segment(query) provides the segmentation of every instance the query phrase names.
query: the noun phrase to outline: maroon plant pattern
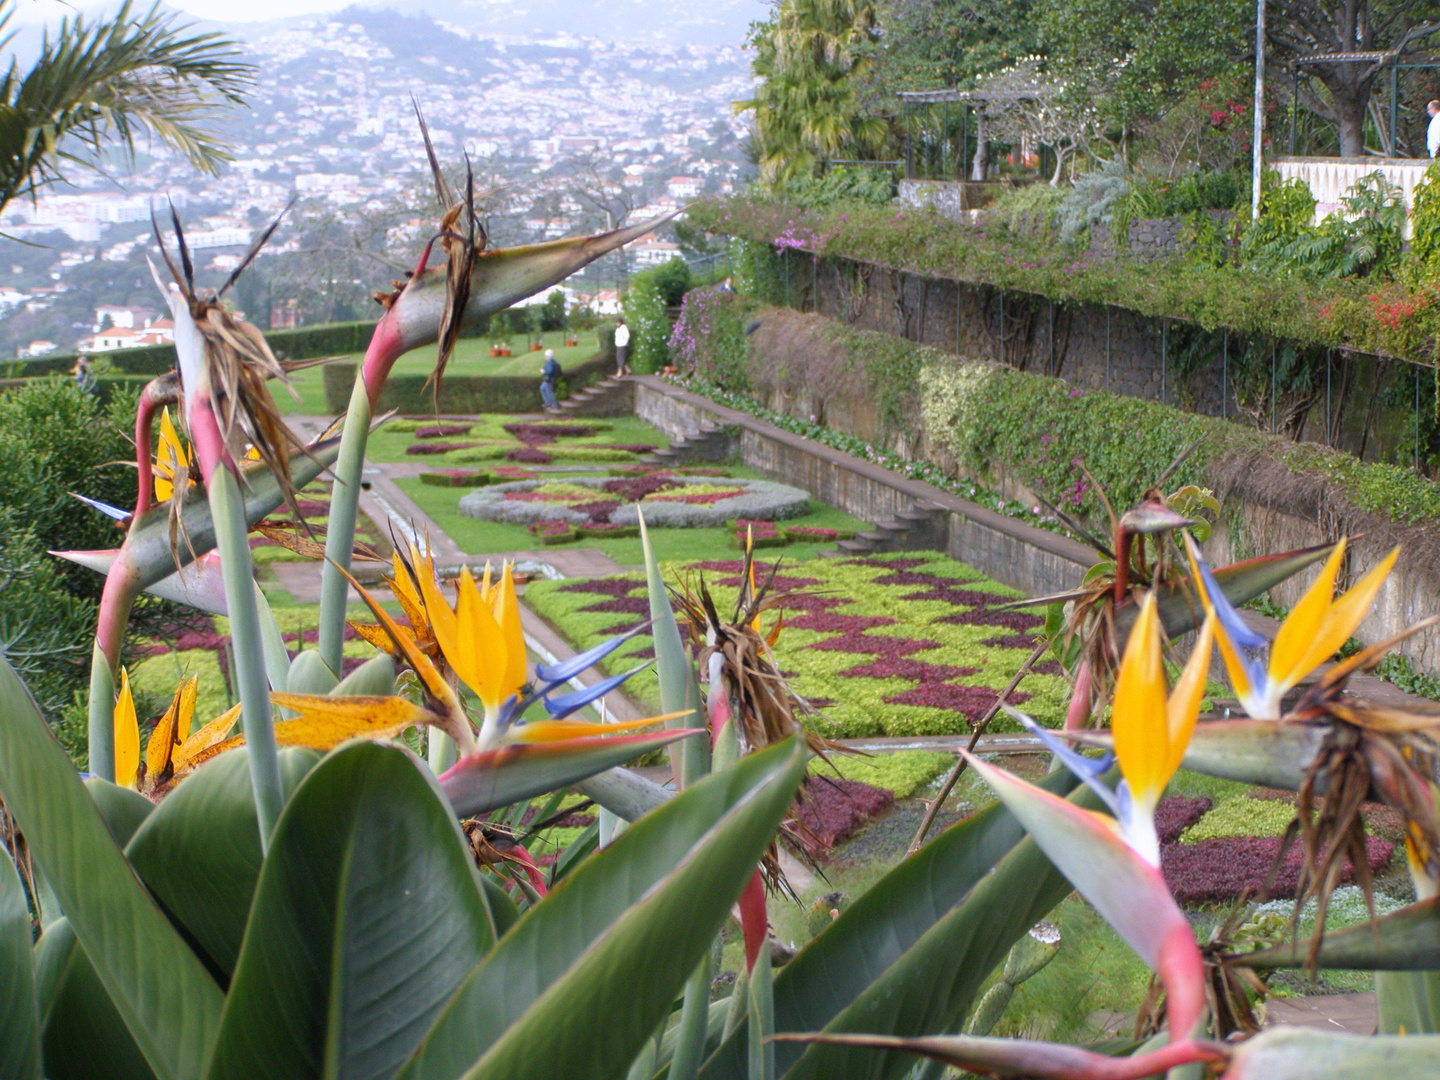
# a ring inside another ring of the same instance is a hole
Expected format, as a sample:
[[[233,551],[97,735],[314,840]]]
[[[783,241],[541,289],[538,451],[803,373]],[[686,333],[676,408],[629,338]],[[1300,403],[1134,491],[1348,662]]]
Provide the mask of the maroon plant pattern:
[[[404,448],[407,455],[429,455],[446,453],[450,451],[477,447],[482,444],[475,442],[430,442],[422,443],[416,442]]]
[[[445,438],[465,435],[470,432],[472,425],[467,423],[459,424],[438,424],[419,428],[414,432],[416,439],[424,439]]]
[[[1194,844],[1170,844],[1162,847],[1161,855],[1163,875],[1178,903],[1187,906],[1233,899],[1248,889],[1251,896],[1260,900],[1294,896],[1304,857],[1299,844],[1293,845],[1280,866],[1270,891],[1263,893],[1265,882],[1273,867],[1280,848],[1280,839],[1275,837],[1232,837],[1207,840]],[[1388,864],[1394,850],[1393,843],[1373,837],[1366,837],[1366,862],[1373,872]],[[1353,868],[1347,860],[1341,880],[1345,884],[1353,879]]]
[[[892,792],[857,781],[835,778],[823,774],[807,777],[795,815],[798,833],[806,847],[815,853],[831,848],[851,835],[862,825],[889,810],[895,802]]]

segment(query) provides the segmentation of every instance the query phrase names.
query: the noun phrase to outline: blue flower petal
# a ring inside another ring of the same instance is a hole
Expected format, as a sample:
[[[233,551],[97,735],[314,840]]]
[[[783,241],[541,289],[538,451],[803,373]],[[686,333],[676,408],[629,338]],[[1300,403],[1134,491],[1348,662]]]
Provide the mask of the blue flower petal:
[[[1215,609],[1217,618],[1226,634],[1237,647],[1251,650],[1260,648],[1266,644],[1266,639],[1248,626],[1230,602],[1215,579],[1207,563],[1202,559],[1196,559],[1205,590]]]
[[[537,681],[554,686],[567,681],[595,664],[637,634],[649,631],[651,621],[647,621],[622,634],[617,636],[567,660],[549,666],[537,665],[535,671]]]
[[[591,703],[618,686],[648,665],[642,664],[626,672],[605,679],[593,685],[556,698],[551,698],[542,694],[541,698],[550,716],[557,719],[564,717]]]
[[[71,492],[73,497],[114,520],[120,521],[130,516],[130,512],[91,498]]]
[[[1098,758],[1089,758],[1079,753],[1070,745],[1024,713],[1007,705],[1005,711],[1039,739],[1068,769],[1094,791],[1119,819],[1120,807],[1115,794],[1101,779],[1114,763],[1114,753],[1109,752]]]

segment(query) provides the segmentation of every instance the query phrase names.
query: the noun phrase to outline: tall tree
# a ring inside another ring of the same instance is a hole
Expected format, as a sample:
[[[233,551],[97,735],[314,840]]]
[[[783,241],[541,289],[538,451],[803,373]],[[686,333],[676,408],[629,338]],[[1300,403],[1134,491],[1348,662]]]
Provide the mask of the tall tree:
[[[218,33],[194,34],[156,6],[143,16],[134,14],[129,0],[112,16],[91,21],[80,15],[63,20],[53,36],[46,30],[35,58],[27,69],[14,58],[0,82],[0,210],[14,198],[35,194],[42,187],[64,179],[67,166],[92,167],[109,151],[133,156],[137,137],[146,132],[185,155],[197,168],[214,174],[228,157],[218,122],[225,106],[241,103],[253,82],[254,67],[241,61],[241,47]],[[12,44],[16,31],[6,32],[14,12],[13,0],[0,0],[0,48]]]
[[[890,130],[884,119],[864,112],[858,93],[860,82],[869,68],[872,48],[878,41],[878,25],[874,0],[782,0],[769,20],[752,25],[748,44],[756,51],[751,67],[759,80],[754,98],[736,103],[737,112],[754,112],[754,145],[762,176],[771,181],[812,172],[821,159],[870,153],[883,146]]]
[[[1314,92],[1307,78],[1301,81],[1301,103],[1337,127],[1341,157],[1359,157],[1365,154],[1365,119],[1373,85],[1391,63],[1419,50],[1440,28],[1440,4],[1434,0],[1272,0],[1266,21],[1269,50],[1274,62],[1288,74],[1314,77],[1323,85],[1325,93]],[[1319,59],[1336,54],[1379,51],[1389,54],[1386,58],[1351,61]]]

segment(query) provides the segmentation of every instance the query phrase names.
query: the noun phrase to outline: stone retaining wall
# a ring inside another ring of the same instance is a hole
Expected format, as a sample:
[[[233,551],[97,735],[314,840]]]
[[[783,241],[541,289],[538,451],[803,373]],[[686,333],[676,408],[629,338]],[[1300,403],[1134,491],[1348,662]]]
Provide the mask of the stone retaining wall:
[[[679,389],[650,375],[635,378],[635,414],[673,437],[696,434],[703,423],[737,426],[740,430],[740,460],[768,478],[803,488],[819,499],[866,521],[879,522],[926,502],[942,509],[945,552],[1000,582],[1033,596],[1074,588],[1096,556],[1083,545],[1004,516],[922,482],[909,479]]]

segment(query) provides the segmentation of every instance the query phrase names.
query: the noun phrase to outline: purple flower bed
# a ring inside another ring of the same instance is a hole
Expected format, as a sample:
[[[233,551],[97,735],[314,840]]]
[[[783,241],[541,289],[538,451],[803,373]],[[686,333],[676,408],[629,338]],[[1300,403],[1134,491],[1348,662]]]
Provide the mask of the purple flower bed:
[[[1298,843],[1292,845],[1277,873],[1269,894],[1261,896],[1261,890],[1279,851],[1280,839],[1272,837],[1234,837],[1208,840],[1195,844],[1170,844],[1162,848],[1162,872],[1178,904],[1193,905],[1234,899],[1248,888],[1252,897],[1263,900],[1294,895],[1304,855]],[[1366,837],[1366,861],[1373,872],[1389,863],[1394,850],[1393,843],[1372,837]],[[1353,879],[1353,869],[1347,860],[1341,879],[1342,884]]]
[[[432,442],[428,443],[413,443],[405,448],[406,455],[421,455],[440,454],[455,450],[468,449],[482,445],[475,442],[454,443],[446,442]]]
[[[568,424],[513,423],[504,425],[504,430],[520,442],[532,447],[555,442],[561,438],[574,438],[587,437],[597,433],[597,429],[586,425]]]
[[[1209,797],[1190,798],[1175,796],[1163,799],[1156,808],[1155,817],[1156,830],[1161,844],[1165,845],[1177,843],[1182,833],[1201,819],[1214,805]]]
[[[862,825],[893,807],[894,797],[891,792],[857,781],[821,776],[807,777],[795,815],[800,834],[807,847],[816,852],[830,848],[850,835]]]
[[[449,424],[447,425],[433,425],[417,429],[414,434],[417,439],[425,439],[444,438],[469,434],[472,424]]]
[[[841,539],[849,539],[853,535],[847,530],[841,530],[812,526],[786,526],[787,537],[792,541],[815,542],[836,542]]]
[[[648,475],[631,478],[623,478],[606,481],[602,486],[602,490],[619,497],[623,503],[638,502],[646,496],[658,492],[675,488],[681,485],[663,475]]]
[[[548,464],[553,461],[549,454],[530,445],[510,449],[505,452],[505,459],[514,462],[521,462],[529,464]]]
[[[491,470],[495,476],[508,482],[538,479],[539,474],[515,465],[497,465]]]
[[[570,542],[578,538],[578,534],[571,524],[565,521],[539,521],[527,525],[527,530],[540,541],[541,545],[553,545]]]

